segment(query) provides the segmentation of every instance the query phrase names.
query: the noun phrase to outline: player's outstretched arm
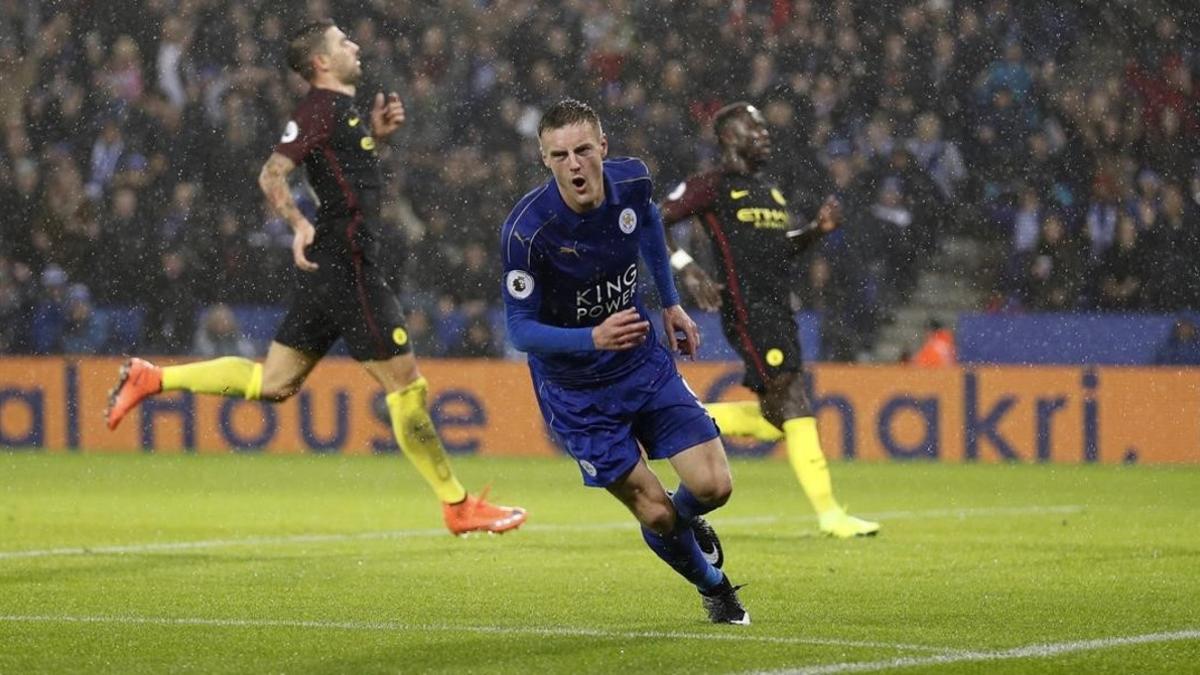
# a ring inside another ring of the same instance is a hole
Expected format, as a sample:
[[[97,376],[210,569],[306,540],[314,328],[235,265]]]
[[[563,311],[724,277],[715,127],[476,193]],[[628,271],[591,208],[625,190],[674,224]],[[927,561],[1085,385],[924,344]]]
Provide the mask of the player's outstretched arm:
[[[786,234],[794,247],[794,252],[798,254],[826,235],[834,231],[841,226],[843,218],[840,202],[834,197],[830,196],[825,201],[818,211],[816,218],[805,227],[790,231]]]
[[[315,238],[315,229],[311,223],[300,211],[295,202],[287,183],[287,177],[295,167],[295,163],[287,157],[277,152],[270,156],[260,172],[258,183],[268,202],[277,214],[284,218],[294,232],[293,245],[293,255],[296,266],[304,271],[314,271],[319,267],[307,259],[305,251]]]

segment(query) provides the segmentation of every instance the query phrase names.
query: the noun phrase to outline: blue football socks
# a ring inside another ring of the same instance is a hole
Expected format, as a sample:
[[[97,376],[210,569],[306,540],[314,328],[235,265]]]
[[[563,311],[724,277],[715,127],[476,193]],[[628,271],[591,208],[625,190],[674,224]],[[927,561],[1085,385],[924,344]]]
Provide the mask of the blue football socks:
[[[641,528],[643,537],[649,547],[667,564],[702,591],[710,590],[720,584],[724,577],[722,571],[709,563],[704,557],[692,531],[683,521],[679,518],[675,531],[666,536],[660,535],[645,527]]]
[[[682,482],[681,482],[671,497],[678,517],[682,524],[690,523],[695,517],[700,516],[712,511],[715,507],[699,501],[688,489]]]

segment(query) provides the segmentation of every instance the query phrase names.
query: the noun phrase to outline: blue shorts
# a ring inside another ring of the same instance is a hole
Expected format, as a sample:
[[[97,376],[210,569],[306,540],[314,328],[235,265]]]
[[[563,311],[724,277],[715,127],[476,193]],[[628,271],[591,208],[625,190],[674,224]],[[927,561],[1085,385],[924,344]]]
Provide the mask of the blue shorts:
[[[534,387],[541,411],[547,423],[565,449],[578,462],[585,485],[604,488],[617,481],[633,469],[641,457],[641,445],[650,459],[663,459],[720,436],[716,424],[680,375],[669,352],[661,348],[635,371],[616,382],[593,388],[567,388],[534,375]]]

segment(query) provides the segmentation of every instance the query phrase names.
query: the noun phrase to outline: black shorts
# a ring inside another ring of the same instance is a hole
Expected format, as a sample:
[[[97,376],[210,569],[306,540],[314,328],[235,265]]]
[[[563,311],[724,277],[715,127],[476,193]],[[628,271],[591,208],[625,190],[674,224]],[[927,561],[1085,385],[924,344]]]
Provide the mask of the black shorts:
[[[404,322],[404,313],[396,293],[388,284],[388,272],[370,259],[360,255],[310,253],[309,258],[320,266],[315,272],[296,272],[299,280],[291,305],[275,336],[275,341],[297,350],[316,355],[324,355],[340,336],[346,340],[351,356],[358,361],[380,361],[411,352],[412,348]]]
[[[757,393],[765,393],[769,381],[784,373],[798,372],[803,369],[802,353],[798,335],[798,327],[791,312],[772,309],[760,309],[741,315],[733,311],[724,312],[722,318],[723,331],[730,345],[740,356],[745,366],[743,385]]]

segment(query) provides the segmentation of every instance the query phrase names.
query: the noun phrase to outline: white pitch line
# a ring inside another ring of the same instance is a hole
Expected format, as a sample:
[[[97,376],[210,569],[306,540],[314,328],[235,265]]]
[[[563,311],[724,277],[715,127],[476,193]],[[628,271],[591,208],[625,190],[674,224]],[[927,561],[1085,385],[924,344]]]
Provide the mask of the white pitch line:
[[[933,652],[939,656],[953,657],[971,655],[960,650],[925,645],[816,638],[765,636],[733,632],[719,633],[695,633],[672,631],[610,631],[598,629],[571,627],[527,627],[410,623],[384,621],[374,622],[254,619],[227,619],[111,616],[0,615],[0,623],[60,623],[122,625],[193,626],[229,628],[286,628],[361,631],[434,632],[515,635],[530,635],[546,637],[586,637],[606,639],[665,639],[765,643],[785,645],[809,645]]]
[[[426,537],[447,537],[451,534],[444,528],[372,531],[356,533],[306,534],[172,542],[120,545],[73,547],[33,550],[0,551],[0,560],[4,559],[105,554],[131,554],[170,551],[249,546],[340,542],[366,540],[379,540]],[[582,524],[532,524],[523,526],[521,531],[554,532],[594,531],[632,529],[637,526],[631,521]],[[776,521],[775,517],[754,517],[742,519],[729,519],[729,524],[756,524]]]
[[[444,529],[380,531],[345,534],[309,534],[266,537],[253,537],[123,545],[68,547],[48,549],[5,551],[0,552],[0,560],[8,559],[66,556],[120,554],[132,554],[246,546],[339,542],[359,540],[373,540],[441,535],[445,536],[449,533]]]
[[[885,511],[857,514],[863,517],[884,520],[911,519],[960,518],[988,516],[1063,514],[1081,513],[1087,509],[1080,505],[1057,505],[1055,506],[1027,506],[944,509],[937,509],[902,511]]]
[[[935,655],[924,657],[907,657],[869,662],[846,662],[783,670],[760,672],[760,675],[834,675],[919,667],[928,667],[962,663],[977,663],[1032,658],[1048,658],[1060,655],[1126,646],[1192,640],[1200,640],[1200,630],[1180,630],[1139,635],[1055,643],[1029,645],[1004,650]]]
[[[68,547],[40,549],[0,551],[0,560],[91,555],[114,555],[180,551],[249,546],[263,546],[393,539],[421,537],[444,537],[449,534],[444,528],[373,531],[356,533],[306,534],[136,544]],[[899,511],[859,514],[867,517],[885,520],[955,518],[1076,513],[1084,510],[1082,506],[1074,505],[1002,507]],[[521,531],[536,532],[579,532],[633,529],[637,526],[630,520],[615,522],[580,524],[528,524]],[[803,520],[799,517],[753,516],[747,517],[713,518],[713,523],[722,526],[760,525]]]

